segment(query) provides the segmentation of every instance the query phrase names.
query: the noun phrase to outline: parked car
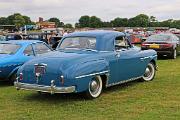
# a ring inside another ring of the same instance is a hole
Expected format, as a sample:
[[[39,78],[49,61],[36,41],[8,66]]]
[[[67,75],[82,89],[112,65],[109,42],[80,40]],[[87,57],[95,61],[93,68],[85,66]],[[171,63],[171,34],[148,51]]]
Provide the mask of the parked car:
[[[32,90],[40,92],[55,93],[78,93],[83,92],[89,98],[95,98],[99,97],[102,91],[103,87],[108,87],[119,84],[139,79],[146,81],[150,81],[154,79],[156,66],[157,54],[154,50],[146,50],[142,51],[139,47],[136,47],[130,44],[130,42],[126,39],[126,35],[123,33],[115,31],[88,31],[84,32],[79,32],[71,33],[63,37],[62,40],[58,46],[56,51],[45,54],[39,58],[36,58],[24,64],[18,71],[17,81],[14,84],[17,90],[23,89],[28,90]]]
[[[6,37],[2,35],[0,35],[0,41],[5,41],[6,39]]]
[[[130,38],[131,45],[132,44],[140,44],[144,41],[145,41],[146,38],[142,35],[138,34],[137,35],[133,34],[132,34]]]
[[[142,49],[144,50],[149,49],[153,49],[157,51],[158,55],[163,56],[161,55],[165,56],[168,56],[172,58],[173,59],[175,59],[178,53],[179,55],[180,53],[180,42],[178,37],[172,34],[162,33],[160,34],[153,35],[149,37],[148,37],[146,41],[142,43]]]
[[[6,41],[13,40],[23,40],[23,35],[24,37],[23,33],[22,35],[18,33],[9,33],[11,34],[7,34],[6,37]]]
[[[29,41],[23,40],[25,41],[19,40],[14,40],[12,41],[6,41],[0,42],[0,76],[0,80],[9,80],[14,82],[16,75],[16,73],[19,67],[29,60],[43,53],[45,53],[51,51],[51,49],[44,43],[40,41]]]
[[[41,33],[30,33],[27,35],[27,39],[30,40],[37,40],[44,41],[42,42],[48,43],[47,36],[49,34]]]

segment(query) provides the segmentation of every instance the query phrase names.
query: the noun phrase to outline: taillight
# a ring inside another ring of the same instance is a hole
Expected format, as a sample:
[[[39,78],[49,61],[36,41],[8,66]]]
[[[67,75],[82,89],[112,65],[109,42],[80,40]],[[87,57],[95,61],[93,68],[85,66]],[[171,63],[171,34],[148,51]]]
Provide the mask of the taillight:
[[[62,74],[60,77],[60,82],[63,86],[64,84],[64,76]]]
[[[160,45],[164,48],[169,48],[173,46],[172,44],[168,43],[164,44],[162,44]]]
[[[148,46],[148,44],[144,42],[144,43],[141,44],[141,46],[146,47],[144,46]]]
[[[22,81],[23,79],[23,73],[20,73],[19,76],[19,80]]]

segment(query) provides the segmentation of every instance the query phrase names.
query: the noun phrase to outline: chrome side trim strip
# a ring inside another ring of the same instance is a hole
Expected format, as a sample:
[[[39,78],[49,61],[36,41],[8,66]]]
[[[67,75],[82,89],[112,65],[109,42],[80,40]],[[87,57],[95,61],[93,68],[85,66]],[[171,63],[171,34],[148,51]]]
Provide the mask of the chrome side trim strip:
[[[139,58],[142,60],[149,59],[151,57],[142,57],[144,58]]]
[[[143,77],[144,76],[139,76],[141,77],[137,77],[126,80],[122,80],[116,83],[112,83],[105,86],[107,87],[110,87],[116,85],[125,83],[139,79]]]
[[[94,73],[86,75],[82,75],[74,78],[78,79],[90,76],[99,75],[99,74],[108,73],[110,71],[101,71],[103,72]]]

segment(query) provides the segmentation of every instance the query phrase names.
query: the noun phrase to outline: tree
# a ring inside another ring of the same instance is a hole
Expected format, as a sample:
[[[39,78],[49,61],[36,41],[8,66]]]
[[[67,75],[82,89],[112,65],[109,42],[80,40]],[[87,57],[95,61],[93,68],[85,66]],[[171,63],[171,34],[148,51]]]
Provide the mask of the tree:
[[[3,17],[0,17],[0,25],[6,25],[7,23],[7,18]]]
[[[112,23],[110,22],[102,22],[102,27],[112,27]]]
[[[93,17],[90,17],[90,22],[89,27],[94,28],[98,28],[102,27],[102,23],[101,19],[95,16],[91,16]]]
[[[128,26],[128,19],[126,18],[118,18],[120,17],[116,18],[113,20],[111,22],[114,28],[115,27],[124,27]]]
[[[149,19],[150,22],[157,22],[157,21],[156,17],[152,16],[150,16]]]
[[[65,28],[73,28],[72,24],[68,23],[69,24],[65,24],[64,27]]]
[[[75,23],[75,28],[80,28],[80,24],[79,23]]]
[[[160,24],[161,27],[171,27],[171,23],[173,22],[173,19],[167,19],[169,20],[162,21]]]
[[[4,24],[14,25],[18,28],[23,27],[21,26],[33,24],[35,23],[31,21],[30,17],[21,15],[20,13],[14,13],[13,15],[9,15],[6,19],[6,23]]]
[[[21,16],[24,18],[26,26],[27,25],[35,24],[35,23],[31,21],[30,17],[26,16]]]
[[[19,14],[18,14],[14,16],[14,18],[13,22],[16,27],[19,28],[25,25],[26,22],[24,18],[22,18],[24,17]]]
[[[81,16],[79,20],[79,26],[82,27],[90,27],[90,17],[86,15],[85,16]]]
[[[59,21],[61,20],[57,19],[59,18],[54,17],[52,18],[51,18],[47,21],[51,22],[55,22],[56,26],[59,27],[63,27],[64,25],[64,23]]]
[[[131,18],[130,17],[129,22],[130,27],[148,27],[149,25],[149,21],[150,23],[149,18],[147,15],[143,14],[140,14],[134,17],[135,18]]]

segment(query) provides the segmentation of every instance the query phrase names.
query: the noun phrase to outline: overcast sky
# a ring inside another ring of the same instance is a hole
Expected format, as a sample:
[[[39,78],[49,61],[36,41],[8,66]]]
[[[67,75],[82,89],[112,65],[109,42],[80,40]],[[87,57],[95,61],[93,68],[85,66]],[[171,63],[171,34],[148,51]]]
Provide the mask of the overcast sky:
[[[43,17],[44,19],[48,19],[52,17],[57,17],[62,21],[66,23],[73,23],[77,22],[81,15],[94,15],[99,17],[104,21],[109,21],[117,17],[126,17],[128,18],[133,17],[141,13],[142,13],[155,16],[159,20],[163,20],[171,18],[176,19],[180,19],[180,0],[0,0],[0,17],[4,16],[6,17],[11,14],[18,12],[24,15],[30,16],[33,21],[38,21],[38,17]]]

